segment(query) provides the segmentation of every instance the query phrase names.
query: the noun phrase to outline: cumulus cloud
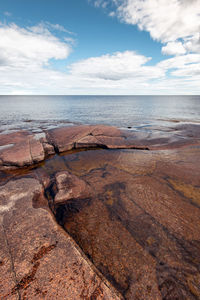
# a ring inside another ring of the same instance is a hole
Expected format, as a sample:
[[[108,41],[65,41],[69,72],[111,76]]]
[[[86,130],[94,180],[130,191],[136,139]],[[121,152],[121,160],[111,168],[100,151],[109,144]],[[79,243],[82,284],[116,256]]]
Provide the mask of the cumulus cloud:
[[[181,42],[168,42],[166,46],[162,47],[162,53],[168,55],[179,55],[184,54],[186,53],[186,49],[185,48]]]
[[[146,30],[150,32],[151,36],[155,39],[165,42],[171,41],[189,36],[199,31],[200,0],[174,0],[170,1],[160,0],[126,0],[121,2],[121,4],[118,8],[118,13],[121,18],[128,23],[133,24],[137,24],[141,30]]]
[[[44,22],[32,27],[26,28],[22,28],[14,24],[6,25],[0,24],[0,94],[149,94],[170,93],[174,94],[181,93],[200,93],[200,88],[199,84],[200,78],[200,54],[195,53],[191,54],[184,54],[168,59],[166,59],[157,64],[152,65],[151,58],[132,51],[117,52],[78,61],[66,67],[66,71],[57,71],[51,60],[64,60],[64,64],[67,66],[67,59],[72,49],[70,37],[66,36],[61,39],[55,36],[52,26],[46,26]],[[190,40],[184,40],[188,47],[190,47]],[[65,33],[58,25],[55,29]],[[168,42],[168,52],[170,47],[169,47],[172,42]],[[177,45],[171,44],[171,49]]]
[[[40,65],[47,65],[50,59],[65,59],[69,54],[71,50],[70,46],[68,44],[61,42],[58,38],[53,35],[47,30],[41,29],[41,27],[36,28],[28,29],[21,28],[14,24],[6,26],[0,26],[0,64],[9,67],[19,67],[24,68],[36,66]]]
[[[85,77],[96,78],[107,80],[120,80],[128,78],[144,77],[155,78],[159,77],[164,75],[161,69],[155,67],[145,66],[145,64],[152,59],[138,54],[132,51],[126,51],[124,52],[118,52],[111,54],[104,55],[99,57],[93,57],[74,63],[70,67],[71,74],[76,75],[80,75]]]
[[[22,28],[14,24],[6,25],[1,23],[0,28],[0,79],[1,93],[6,93],[10,94],[14,89],[15,91],[24,89],[28,94],[31,90],[34,94],[34,90],[46,90],[50,87],[48,82],[60,82],[64,85],[63,79],[64,75],[54,70],[51,66],[51,60],[59,60],[66,59],[69,55],[71,51],[71,46],[67,43],[59,39],[49,31],[49,28],[45,27],[44,24],[39,24],[31,28]]]
[[[199,79],[200,81],[200,54],[187,54],[164,60],[152,66],[148,64],[151,59],[132,51],[127,51],[123,52],[118,52],[111,54],[104,55],[83,60],[75,63],[70,66],[70,74],[69,79],[74,79],[72,84],[78,85],[81,90],[87,93],[91,93],[108,94],[180,94],[191,94],[200,92]]]
[[[162,50],[167,53],[172,51],[176,54],[182,54],[184,48],[191,52],[200,50],[196,38],[200,31],[200,0],[173,0],[169,1],[165,0],[113,0],[117,7],[116,13],[121,20],[129,24],[137,25],[140,30],[144,30],[149,32],[152,38],[163,43],[170,43]],[[182,48],[178,41],[180,38],[183,44]],[[176,42],[176,45],[171,44],[171,42]],[[185,42],[189,45],[186,47]]]

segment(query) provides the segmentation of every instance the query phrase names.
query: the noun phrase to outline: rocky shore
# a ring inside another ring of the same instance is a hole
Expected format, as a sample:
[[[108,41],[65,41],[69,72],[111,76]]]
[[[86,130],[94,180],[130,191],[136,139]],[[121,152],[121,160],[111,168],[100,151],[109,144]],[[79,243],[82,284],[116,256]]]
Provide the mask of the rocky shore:
[[[154,299],[200,299],[200,293],[200,184],[200,126],[196,124],[177,124],[170,128],[158,128],[152,133],[141,134],[132,130],[121,130],[114,127],[99,125],[74,126],[52,129],[39,134],[23,131],[0,135],[0,291],[1,299]]]

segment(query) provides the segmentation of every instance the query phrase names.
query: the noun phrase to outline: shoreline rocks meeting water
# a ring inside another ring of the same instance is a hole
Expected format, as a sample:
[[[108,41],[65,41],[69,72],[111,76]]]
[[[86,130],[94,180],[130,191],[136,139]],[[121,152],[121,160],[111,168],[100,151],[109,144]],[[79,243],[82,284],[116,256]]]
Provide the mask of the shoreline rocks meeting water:
[[[151,134],[148,132],[142,135],[138,132],[121,130],[115,127],[102,125],[87,125],[64,127],[53,129],[36,134],[26,131],[20,131],[7,134],[0,134],[0,169],[11,169],[29,166],[43,161],[50,155],[76,149],[106,148],[107,149],[136,149],[140,150],[159,149],[168,149],[174,147],[179,147],[185,144],[194,143],[198,140],[200,135],[199,130],[199,126],[195,124],[182,124],[163,130],[163,128],[159,128]]]
[[[200,299],[200,263],[199,259],[200,247],[199,231],[200,227],[200,172],[199,168],[200,158],[200,126],[196,124],[176,124],[170,128],[159,128],[151,133],[141,134],[133,130],[121,130],[115,127],[100,125],[90,125],[72,126],[48,130],[39,135],[24,131],[0,135],[0,294],[2,299]]]

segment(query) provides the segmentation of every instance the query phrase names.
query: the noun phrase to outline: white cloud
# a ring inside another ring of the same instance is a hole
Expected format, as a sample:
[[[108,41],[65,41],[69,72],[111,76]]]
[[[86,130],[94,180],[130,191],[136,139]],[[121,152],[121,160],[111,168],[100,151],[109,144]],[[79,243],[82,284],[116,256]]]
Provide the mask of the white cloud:
[[[45,26],[40,24],[31,28],[21,28],[14,24],[6,25],[0,24],[0,86],[1,88],[0,93],[5,94],[12,94],[14,90],[15,92],[24,90],[24,93],[30,94],[31,93],[48,93],[48,91],[56,90],[54,83],[64,86],[66,78],[66,75],[56,71],[51,66],[51,60],[58,60],[66,59],[69,55],[71,51],[71,46],[67,43],[60,40],[54,35]]]
[[[186,49],[185,48],[181,42],[168,42],[166,46],[162,47],[162,53],[168,55],[179,55],[184,54],[186,53]]]
[[[191,37],[185,38],[184,40],[184,44],[185,50],[186,48],[188,52],[193,52],[200,53],[200,31],[198,32]]]
[[[151,94],[162,94],[169,93],[173,94],[188,93],[186,94],[200,93],[200,77],[199,73],[200,61],[200,54],[187,54],[164,60],[157,64],[152,65],[151,59],[133,51],[118,52],[97,57],[93,57],[76,62],[70,65],[66,68],[66,72],[56,71],[51,62],[52,59],[62,60],[67,58],[71,50],[67,36],[63,41],[56,37],[45,23],[41,23],[31,28],[20,28],[14,24],[8,25],[1,24],[0,29],[0,94]],[[185,39],[185,45],[189,45],[189,41]],[[67,65],[67,60],[63,62]],[[167,77],[169,73],[171,78]]]
[[[92,2],[94,6],[98,8],[101,7],[105,9],[108,5],[108,1],[102,0],[89,0],[89,2]]]
[[[200,28],[200,0],[126,0],[112,0],[117,6],[117,10],[116,12],[119,18],[124,22],[138,26],[140,30],[145,30],[149,32],[152,38],[163,43],[176,42],[181,39],[184,44],[187,39],[188,46],[182,45],[189,51],[200,52],[199,41],[195,48],[196,38],[197,34],[199,38]],[[172,44],[168,44],[165,49],[172,49]],[[180,53],[180,46],[178,50]]]
[[[179,38],[183,38],[192,35],[200,30],[199,18],[200,10],[200,0],[173,0],[169,1],[165,0],[127,0],[122,2],[122,4],[118,8],[118,12],[121,18],[128,23],[137,24],[141,30],[148,30],[153,38],[164,42],[173,41]]]
[[[161,69],[168,71],[166,70],[177,69],[183,69],[189,65],[194,64],[199,64],[200,62],[200,54],[188,54],[186,55],[182,55],[177,57],[169,58],[171,59],[166,59],[157,64],[158,67],[163,68]]]
[[[70,72],[69,80],[73,79],[72,86],[78,86],[82,93],[95,94],[177,94],[200,94],[200,69],[200,54],[188,54],[166,59],[155,65],[148,65],[150,58],[143,56],[131,51],[126,51],[124,52],[119,52],[98,57],[94,57],[77,62],[70,66]]]
[[[14,24],[6,26],[0,26],[0,66],[18,67],[23,68],[38,66],[47,65],[50,59],[65,59],[69,54],[71,50],[69,45],[61,41],[53,35],[45,28],[40,26],[27,29],[21,28]]]
[[[90,77],[91,78],[97,78],[107,80],[120,80],[128,78],[144,77],[153,78],[158,78],[164,75],[161,69],[156,67],[144,66],[151,58],[146,57],[138,54],[132,51],[126,51],[124,52],[117,52],[113,54],[109,54],[98,57],[94,57],[77,62],[71,65],[70,68],[71,74],[76,75],[82,76],[86,78]]]

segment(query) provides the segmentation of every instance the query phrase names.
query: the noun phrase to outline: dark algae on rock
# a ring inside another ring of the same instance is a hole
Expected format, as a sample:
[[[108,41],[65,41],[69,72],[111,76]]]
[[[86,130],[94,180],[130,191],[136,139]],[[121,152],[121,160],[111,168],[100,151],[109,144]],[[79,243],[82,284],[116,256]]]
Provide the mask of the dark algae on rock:
[[[117,128],[105,126],[79,126],[49,130],[38,140],[31,132],[24,132],[2,136],[0,152],[1,165],[0,200],[0,293],[2,299],[150,299],[179,299],[200,299],[200,168],[199,126],[179,125],[166,129],[163,139],[153,134],[146,138],[133,131],[121,131]],[[20,152],[22,145],[26,145],[24,157]]]

